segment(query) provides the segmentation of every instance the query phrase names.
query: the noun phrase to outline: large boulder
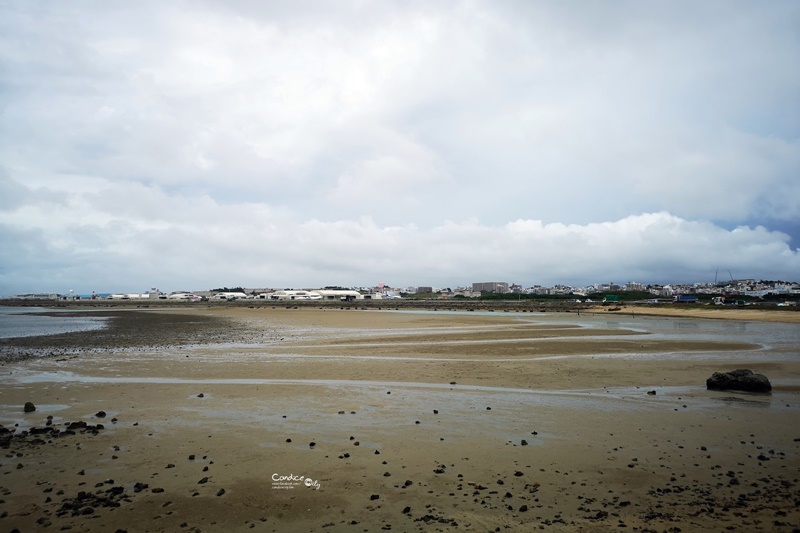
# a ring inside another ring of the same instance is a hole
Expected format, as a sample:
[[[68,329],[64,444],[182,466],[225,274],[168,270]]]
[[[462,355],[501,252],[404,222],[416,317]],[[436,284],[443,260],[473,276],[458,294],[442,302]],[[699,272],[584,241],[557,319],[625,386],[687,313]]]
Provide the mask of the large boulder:
[[[748,369],[738,369],[728,372],[714,372],[712,376],[707,379],[706,385],[708,390],[735,390],[751,392],[770,392],[772,388],[771,384],[767,377],[761,374],[756,374]]]

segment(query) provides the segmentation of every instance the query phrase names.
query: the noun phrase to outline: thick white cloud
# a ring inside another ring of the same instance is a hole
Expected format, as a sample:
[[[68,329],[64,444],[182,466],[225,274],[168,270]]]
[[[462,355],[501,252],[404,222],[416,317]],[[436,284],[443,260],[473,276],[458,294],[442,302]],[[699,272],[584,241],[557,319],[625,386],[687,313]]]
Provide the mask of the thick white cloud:
[[[455,285],[483,278],[518,282],[689,279],[724,267],[750,277],[796,277],[800,218],[800,69],[795,25],[800,9],[796,2],[553,3],[549,2],[358,2],[146,1],[132,5],[94,1],[35,3],[18,0],[0,6],[0,236],[12,251],[0,260],[0,293],[101,280],[110,288],[127,289],[127,283],[197,288],[226,283],[269,285],[388,282]]]
[[[154,187],[109,183],[95,183],[96,191],[66,192],[54,197],[52,191],[28,190],[15,208],[0,211],[1,244],[6,252],[0,286],[28,290],[141,290],[155,284],[165,290],[206,288],[210,285],[232,285],[285,287],[374,284],[381,281],[402,286],[424,284],[449,286],[466,285],[481,279],[503,279],[527,285],[562,283],[581,284],[598,281],[682,281],[711,280],[717,267],[746,276],[785,279],[800,270],[800,252],[790,249],[787,235],[760,227],[727,230],[709,222],[694,222],[663,212],[629,216],[612,222],[581,224],[546,223],[524,218],[493,226],[475,220],[449,221],[428,229],[412,224],[393,226],[380,225],[367,216],[335,221],[299,220],[286,211],[273,211],[259,203],[223,204],[210,197],[169,195]]]

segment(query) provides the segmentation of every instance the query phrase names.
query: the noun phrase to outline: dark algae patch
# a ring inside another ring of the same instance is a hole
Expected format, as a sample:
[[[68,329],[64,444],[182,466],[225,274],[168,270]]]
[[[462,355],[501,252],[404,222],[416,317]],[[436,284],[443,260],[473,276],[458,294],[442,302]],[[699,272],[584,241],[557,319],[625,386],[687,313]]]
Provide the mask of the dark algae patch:
[[[86,351],[113,351],[119,349],[202,344],[239,341],[250,331],[240,323],[222,317],[206,315],[127,310],[125,311],[87,312],[75,313],[75,316],[107,318],[107,327],[98,330],[69,332],[51,335],[0,339],[0,361],[14,361],[39,356],[57,356]]]

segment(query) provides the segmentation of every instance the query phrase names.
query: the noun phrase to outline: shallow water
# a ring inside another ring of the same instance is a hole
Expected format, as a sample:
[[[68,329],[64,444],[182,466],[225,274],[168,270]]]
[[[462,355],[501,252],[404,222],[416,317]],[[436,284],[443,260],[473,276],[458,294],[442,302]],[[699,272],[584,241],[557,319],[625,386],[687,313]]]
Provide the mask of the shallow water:
[[[0,339],[50,335],[72,332],[97,330],[106,327],[108,318],[98,317],[56,316],[48,316],[54,310],[35,307],[29,308],[0,308]]]
[[[402,389],[406,399],[412,398],[421,403],[428,403],[437,396],[452,397],[453,392],[463,396],[458,400],[464,407],[472,404],[467,398],[474,397],[474,393],[488,393],[493,400],[514,403],[529,401],[542,405],[557,404],[562,408],[567,400],[577,402],[576,407],[587,401],[597,409],[599,401],[652,403],[654,397],[647,396],[644,389],[631,387],[578,390],[547,390],[435,383],[351,380],[236,378],[227,379],[213,378],[200,379],[159,376],[138,377],[134,376],[116,377],[83,375],[64,371],[51,372],[17,372],[12,375],[4,376],[3,381],[7,383],[27,384],[38,383],[124,384],[225,385],[238,385],[322,387],[349,393]],[[734,394],[724,393],[726,397],[743,395],[754,398],[762,404],[780,408],[788,397],[795,398],[792,394],[776,393],[769,395],[756,395],[738,392]],[[656,387],[660,398],[677,398],[681,395],[706,394],[705,387],[663,387]],[[799,405],[792,409],[800,409]]]

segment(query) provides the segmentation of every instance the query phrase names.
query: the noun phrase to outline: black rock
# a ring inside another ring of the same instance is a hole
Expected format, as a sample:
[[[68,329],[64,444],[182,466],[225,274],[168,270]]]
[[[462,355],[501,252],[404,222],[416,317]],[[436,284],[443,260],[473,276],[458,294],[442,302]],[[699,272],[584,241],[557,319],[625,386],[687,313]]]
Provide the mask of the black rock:
[[[380,496],[377,494],[373,494],[370,496],[370,500],[375,500],[379,499]]]
[[[28,413],[29,412],[34,412],[36,409],[35,405],[31,402],[26,402],[24,405],[24,412]]]
[[[712,390],[737,390],[751,392],[769,392],[773,389],[767,377],[761,374],[756,374],[748,369],[739,369],[728,372],[714,372],[712,376],[706,380],[707,389]]]
[[[95,416],[98,418],[102,418],[106,417],[106,412],[101,410],[102,411],[97,412]]]

